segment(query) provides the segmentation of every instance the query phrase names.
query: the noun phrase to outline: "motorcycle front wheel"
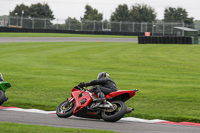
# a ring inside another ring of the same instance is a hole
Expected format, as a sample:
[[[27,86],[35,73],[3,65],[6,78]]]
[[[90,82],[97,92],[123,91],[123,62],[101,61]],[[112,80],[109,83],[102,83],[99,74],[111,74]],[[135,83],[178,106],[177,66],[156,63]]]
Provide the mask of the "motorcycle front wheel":
[[[66,101],[63,101],[57,108],[56,113],[58,117],[65,118],[70,117],[73,113],[75,103],[71,102],[70,103],[67,99]]]
[[[112,109],[106,110],[101,113],[101,117],[104,121],[111,122],[115,122],[119,120],[126,114],[127,108],[124,102],[120,101],[113,101],[111,102],[114,108]]]
[[[0,105],[2,105],[6,100],[6,96],[4,91],[0,90]]]

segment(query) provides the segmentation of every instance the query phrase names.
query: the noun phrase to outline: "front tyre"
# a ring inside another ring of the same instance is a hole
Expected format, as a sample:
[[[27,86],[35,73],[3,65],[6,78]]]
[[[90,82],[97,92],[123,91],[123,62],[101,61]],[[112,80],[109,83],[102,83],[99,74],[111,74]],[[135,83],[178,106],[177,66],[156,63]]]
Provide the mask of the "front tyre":
[[[115,122],[119,120],[126,114],[127,108],[124,102],[120,101],[114,101],[112,102],[111,102],[114,108],[114,109],[109,110],[105,111],[104,110],[101,114],[101,116],[104,121],[111,122]]]
[[[71,102],[70,102],[67,100],[63,102],[57,107],[56,113],[58,117],[65,118],[69,117],[73,114],[74,106],[75,108],[75,103]]]
[[[4,91],[0,90],[0,105],[2,105],[6,100],[6,96]]]

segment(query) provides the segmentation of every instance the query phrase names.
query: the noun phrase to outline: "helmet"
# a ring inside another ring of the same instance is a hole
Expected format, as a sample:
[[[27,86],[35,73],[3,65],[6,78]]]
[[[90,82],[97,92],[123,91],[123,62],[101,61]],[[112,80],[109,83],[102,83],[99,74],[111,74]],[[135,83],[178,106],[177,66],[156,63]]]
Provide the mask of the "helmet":
[[[98,74],[97,79],[100,79],[104,77],[110,78],[110,77],[109,73],[106,72],[102,72]]]

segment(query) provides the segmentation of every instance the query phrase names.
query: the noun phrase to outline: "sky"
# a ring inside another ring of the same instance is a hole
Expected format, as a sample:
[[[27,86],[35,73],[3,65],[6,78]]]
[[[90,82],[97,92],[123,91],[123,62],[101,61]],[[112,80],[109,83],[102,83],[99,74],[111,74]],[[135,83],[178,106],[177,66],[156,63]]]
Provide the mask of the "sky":
[[[80,20],[80,18],[84,16],[85,9],[85,5],[88,4],[94,8],[96,8],[99,12],[103,14],[103,19],[105,19],[109,20],[111,15],[115,10],[119,4],[127,4],[130,10],[130,7],[137,3],[140,4],[146,4],[154,8],[156,13],[157,13],[157,19],[163,19],[164,17],[164,9],[168,7],[173,7],[175,8],[180,7],[184,8],[188,12],[188,16],[190,17],[194,17],[195,20],[200,20],[200,0],[0,0],[0,16],[3,15],[8,15],[9,11],[13,11],[17,4],[24,4],[30,6],[31,4],[42,3],[44,2],[48,4],[53,12],[55,18],[59,19],[64,21],[66,18],[71,17]]]

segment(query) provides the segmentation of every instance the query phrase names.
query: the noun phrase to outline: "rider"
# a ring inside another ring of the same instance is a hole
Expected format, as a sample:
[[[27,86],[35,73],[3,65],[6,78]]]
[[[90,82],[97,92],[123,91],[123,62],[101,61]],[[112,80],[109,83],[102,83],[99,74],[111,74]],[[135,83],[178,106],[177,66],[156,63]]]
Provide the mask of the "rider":
[[[0,72],[0,81],[4,81],[2,74]]]
[[[118,89],[115,82],[111,79],[109,74],[106,72],[103,72],[99,73],[96,80],[93,80],[87,83],[82,82],[77,86],[82,87],[92,86],[91,90],[99,97],[97,101],[98,101],[99,104],[97,105],[99,106],[101,102],[106,102],[105,95],[110,94],[112,92],[114,92],[118,90]],[[97,86],[98,85],[100,86]]]

